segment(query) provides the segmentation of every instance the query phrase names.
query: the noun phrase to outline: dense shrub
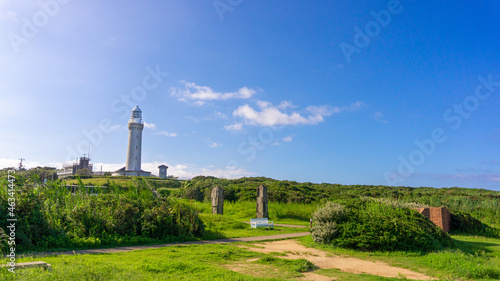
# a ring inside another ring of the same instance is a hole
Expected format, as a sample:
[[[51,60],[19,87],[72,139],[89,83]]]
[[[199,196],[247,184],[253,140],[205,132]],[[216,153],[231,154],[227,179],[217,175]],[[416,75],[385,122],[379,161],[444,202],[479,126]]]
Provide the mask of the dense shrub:
[[[418,188],[398,186],[362,185],[346,185],[323,183],[319,184],[311,183],[301,183],[293,181],[280,181],[264,177],[241,178],[232,180],[200,176],[183,182],[183,191],[188,187],[195,187],[203,194],[217,185],[225,190],[230,189],[232,194],[226,196],[226,200],[245,201],[255,201],[256,195],[255,189],[261,185],[268,187],[268,194],[270,202],[285,203],[300,203],[321,202],[327,200],[339,202],[343,200],[366,198],[378,200],[382,203],[395,204],[394,207],[400,207],[404,208],[428,206],[437,207],[445,207],[452,210],[458,210],[466,212],[477,218],[481,218],[481,221],[494,227],[500,227],[500,192],[491,190],[462,188],[438,188],[422,187]],[[182,197],[178,194],[174,195]]]
[[[329,204],[317,210],[314,216],[316,220],[312,230],[312,235],[315,241],[322,243],[332,243],[339,246],[363,250],[395,251],[399,250],[412,251],[429,251],[439,249],[451,245],[451,240],[448,235],[422,215],[413,210],[389,206],[381,203],[363,200],[347,202],[347,212],[338,205]],[[328,220],[329,214],[333,218]]]
[[[3,228],[0,227],[0,255],[4,254],[4,252],[9,252],[7,251],[8,247],[8,240],[9,236],[6,233]]]
[[[481,221],[473,217],[468,213],[461,211],[452,211],[451,214],[451,230],[454,231],[459,231],[465,233],[476,233],[481,231],[485,227]]]
[[[203,201],[205,196],[204,193],[202,193],[198,187],[196,187],[192,186],[194,187],[189,187],[185,188],[184,197],[185,199],[189,199],[199,201]]]
[[[167,188],[161,188],[157,189],[157,192],[163,197],[168,197],[170,195],[171,191]]]
[[[22,251],[52,248],[71,247],[87,247],[100,246],[107,243],[153,243],[155,238],[164,241],[170,241],[177,237],[190,237],[203,234],[204,226],[194,208],[171,199],[162,197],[156,198],[145,181],[137,180],[130,187],[119,187],[112,184],[107,189],[100,189],[98,194],[90,195],[85,188],[79,189],[75,194],[71,194],[65,186],[59,182],[51,182],[46,186],[31,182],[21,177],[16,180],[16,208],[15,212],[18,219],[16,226],[16,249]],[[6,189],[1,189],[0,194],[0,228],[6,229],[7,223],[7,197]]]
[[[478,219],[474,218],[473,216],[466,212],[453,210],[451,212],[451,231],[456,232],[468,234],[480,235],[490,237],[500,237],[500,230],[489,226],[483,223]]]
[[[181,188],[181,184],[182,185],[180,181],[172,179],[166,179],[154,178],[150,178],[152,179],[148,179],[148,180],[154,188],[172,188],[170,189],[177,188]]]
[[[316,210],[313,215],[314,226],[312,228],[312,236],[313,240],[317,243],[329,243],[337,236],[338,232],[338,223],[342,221],[346,215],[346,211],[343,205],[331,202],[327,202],[326,205]]]

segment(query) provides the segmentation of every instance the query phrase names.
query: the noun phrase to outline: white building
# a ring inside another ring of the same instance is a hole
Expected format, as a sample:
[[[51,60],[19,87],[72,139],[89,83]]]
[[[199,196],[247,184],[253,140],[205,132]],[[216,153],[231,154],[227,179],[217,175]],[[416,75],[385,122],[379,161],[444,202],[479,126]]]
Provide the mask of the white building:
[[[159,171],[159,178],[167,178],[167,172],[168,166],[167,166],[163,164],[159,166],[158,165]]]
[[[93,166],[90,162],[90,158],[84,156],[79,158],[78,162],[72,163],[64,163],[62,166],[62,170],[57,171],[58,178],[64,178],[69,176],[76,175],[77,171],[79,170],[86,169],[90,172],[92,173],[93,167]]]
[[[114,172],[113,175],[116,176],[151,176],[151,172],[143,171],[141,168],[141,161],[142,139],[142,133],[144,126],[142,118],[142,112],[137,105],[132,111],[131,117],[128,123],[129,134],[128,141],[127,157],[126,162],[126,166],[121,169]]]

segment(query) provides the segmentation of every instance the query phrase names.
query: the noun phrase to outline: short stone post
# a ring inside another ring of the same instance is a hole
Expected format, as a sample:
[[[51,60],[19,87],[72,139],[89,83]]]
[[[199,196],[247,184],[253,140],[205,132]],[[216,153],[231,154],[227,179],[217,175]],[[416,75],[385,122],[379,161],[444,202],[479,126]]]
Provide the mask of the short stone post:
[[[211,195],[212,209],[212,214],[218,214],[222,215],[223,213],[224,196],[223,191],[225,191],[221,188],[217,186],[216,187],[212,189]]]
[[[268,218],[268,198],[267,187],[266,187],[262,185],[258,187],[257,192],[257,205],[256,209],[257,213],[256,218]]]

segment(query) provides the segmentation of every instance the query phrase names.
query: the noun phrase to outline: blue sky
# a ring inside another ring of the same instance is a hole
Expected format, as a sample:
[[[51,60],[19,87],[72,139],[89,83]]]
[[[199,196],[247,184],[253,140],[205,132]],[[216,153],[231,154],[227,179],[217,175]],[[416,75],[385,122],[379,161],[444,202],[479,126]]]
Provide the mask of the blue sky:
[[[157,173],[157,165],[168,164],[170,174],[186,179],[201,174],[228,178],[258,176],[301,181],[358,184],[447,187],[456,186],[500,190],[500,126],[498,122],[500,95],[500,1],[449,1],[436,3],[431,1],[250,1],[246,0],[160,1],[2,0],[0,4],[0,120],[3,132],[0,142],[0,167],[16,166],[19,158],[25,158],[27,166],[47,165],[59,167],[88,151],[89,142],[95,170],[112,170],[124,167],[128,134],[126,126],[132,107],[140,105],[146,125],[143,134],[143,169]]]

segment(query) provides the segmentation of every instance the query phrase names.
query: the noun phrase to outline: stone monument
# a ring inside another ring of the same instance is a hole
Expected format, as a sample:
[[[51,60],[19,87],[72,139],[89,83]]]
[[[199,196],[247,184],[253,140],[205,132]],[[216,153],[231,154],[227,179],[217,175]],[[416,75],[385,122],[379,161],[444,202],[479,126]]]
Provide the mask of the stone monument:
[[[217,186],[216,187],[212,189],[211,194],[212,210],[212,214],[218,214],[222,215],[223,214],[224,194],[223,195],[224,190],[221,188]]]
[[[267,187],[266,187],[262,185],[258,187],[257,192],[257,205],[256,209],[257,213],[256,218],[268,218],[268,198]]]

